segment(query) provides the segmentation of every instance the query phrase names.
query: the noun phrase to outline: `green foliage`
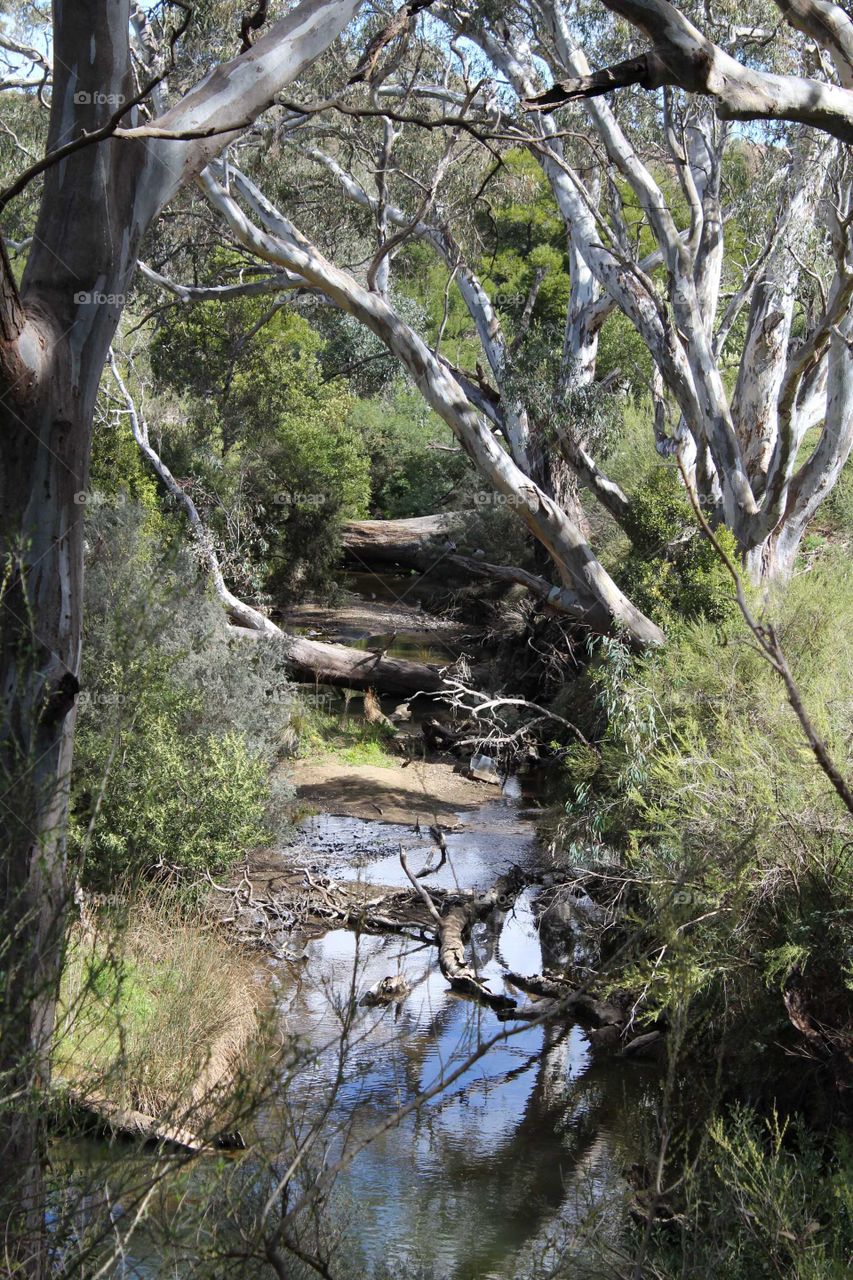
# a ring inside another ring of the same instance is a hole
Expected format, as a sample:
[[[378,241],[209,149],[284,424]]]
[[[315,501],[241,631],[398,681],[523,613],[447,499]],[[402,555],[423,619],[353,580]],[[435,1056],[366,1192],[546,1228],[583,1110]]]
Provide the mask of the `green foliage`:
[[[300,753],[312,759],[331,758],[354,766],[367,765],[384,768],[399,766],[400,758],[392,749],[394,731],[383,723],[369,723],[362,717],[360,701],[351,711],[347,694],[342,694],[340,709],[335,709],[309,701],[302,703],[294,717],[299,736]]]
[[[621,963],[615,982],[644,992],[647,1015],[663,1014],[678,1032],[673,1051],[714,1057],[720,1043],[737,1063],[739,1085],[770,1097],[808,1093],[816,1117],[832,1096],[822,1075],[835,1054],[848,1054],[853,1030],[853,994],[846,974],[853,945],[853,876],[849,820],[827,778],[814,760],[777,674],[746,640],[742,625],[729,624],[725,633],[707,621],[682,626],[659,654],[633,661],[625,649],[605,648],[593,673],[606,726],[596,762],[581,761],[566,803],[563,842],[592,846],[594,858],[619,856],[633,886],[633,913],[642,925],[630,964]],[[776,629],[813,721],[844,776],[853,775],[853,705],[838,686],[838,673],[853,666],[853,572],[843,558],[829,558],[795,581],[773,612]],[[820,1034],[804,1060],[796,1020],[819,1020]],[[797,1018],[789,1017],[784,997],[793,993]]]
[[[323,339],[303,317],[281,308],[268,315],[265,303],[243,298],[227,304],[207,302],[181,312],[159,330],[152,347],[152,367],[163,388],[176,388],[188,397],[185,423],[169,433],[165,457],[176,474],[198,477],[198,500],[207,522],[224,545],[226,555],[245,544],[244,564],[225,564],[237,589],[264,590],[279,600],[326,588],[337,555],[341,520],[366,514],[371,472],[359,430],[352,420],[353,399],[342,380],[326,381],[322,367]]]
[[[618,400],[595,384],[577,385],[562,366],[562,332],[545,324],[533,324],[525,336],[515,357],[512,370],[506,380],[507,396],[518,398],[526,407],[532,424],[544,446],[556,456],[561,454],[560,439],[564,435],[584,442],[595,455],[606,456],[618,431],[621,416]]]
[[[208,598],[191,557],[161,549],[142,510],[127,504],[93,509],[88,520],[89,543],[84,658],[73,785],[72,845],[83,859],[84,880],[106,886],[122,873],[143,874],[159,863],[191,869],[221,869],[263,838],[277,815],[277,800],[267,784],[268,766],[293,743],[289,723],[291,697],[284,677],[285,654],[275,642],[237,649],[228,636],[221,608]]]
[[[648,347],[629,319],[620,311],[616,310],[608,317],[600,331],[596,371],[599,378],[614,376],[635,402],[641,402],[647,395],[652,380],[653,362]]]
[[[264,822],[267,795],[265,763],[250,753],[244,739],[234,734],[187,735],[183,726],[196,710],[191,699],[161,699],[153,694],[146,704],[136,706],[131,732],[112,740],[82,726],[79,747],[82,769],[93,778],[105,777],[106,785],[86,859],[86,878],[108,883],[129,871],[150,875],[160,865],[188,872],[226,869],[240,853],[260,842],[268,834]],[[85,797],[86,808],[92,809],[91,789]]]
[[[705,1158],[686,1168],[683,1200],[683,1230],[652,1234],[653,1273],[665,1280],[689,1275],[697,1280],[725,1275],[732,1280],[759,1280],[782,1276],[797,1280],[840,1280],[848,1275],[853,1248],[853,1151],[848,1140],[839,1135],[825,1150],[801,1125],[790,1126],[773,1110],[764,1121],[747,1108],[738,1105],[725,1117],[717,1116],[709,1123]]]
[[[532,316],[538,324],[553,327],[563,325],[569,294],[569,281],[565,229],[547,179],[535,158],[527,152],[512,150],[505,155],[498,197],[490,211],[488,235],[495,245],[492,254],[480,264],[479,273],[483,284],[511,332],[520,319],[537,271],[545,271]]]
[[[354,405],[349,422],[359,435],[370,462],[371,514],[379,518],[399,518],[430,514],[439,509],[453,487],[461,481],[469,469],[464,456],[458,453],[446,454],[431,447],[436,443],[449,447],[453,439],[447,426],[431,412],[417,392],[398,384],[390,394],[371,400],[363,400]]]
[[[118,414],[111,417],[104,415],[95,425],[90,463],[89,490],[100,499],[123,502],[128,500],[145,509],[150,520],[155,520],[159,509],[157,483],[153,473],[146,463],[132,433],[127,414]]]
[[[714,623],[723,624],[735,616],[737,609],[732,580],[712,545],[699,528],[677,471],[671,467],[659,466],[631,495],[631,548],[621,571],[620,586],[639,608],[665,625],[677,620],[705,618]],[[730,531],[722,527],[716,536],[730,556],[737,562],[738,550]]]

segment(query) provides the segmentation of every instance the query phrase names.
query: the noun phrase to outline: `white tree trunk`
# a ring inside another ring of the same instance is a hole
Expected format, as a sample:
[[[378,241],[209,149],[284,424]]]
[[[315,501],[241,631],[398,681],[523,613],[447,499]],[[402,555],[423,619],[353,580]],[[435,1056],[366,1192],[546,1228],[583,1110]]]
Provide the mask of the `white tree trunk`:
[[[549,604],[601,631],[621,625],[632,642],[641,645],[663,643],[661,630],[639,612],[613,583],[569,517],[520,470],[496,441],[448,370],[384,299],[360,286],[351,276],[329,263],[262,195],[246,177],[233,169],[229,173],[232,183],[266,227],[265,231],[254,225],[208,169],[200,178],[202,187],[239,241],[261,258],[292,270],[371,330],[404,366],[430,406],[444,419],[471,460],[496,492],[503,495],[549,554],[567,585],[553,589]]]

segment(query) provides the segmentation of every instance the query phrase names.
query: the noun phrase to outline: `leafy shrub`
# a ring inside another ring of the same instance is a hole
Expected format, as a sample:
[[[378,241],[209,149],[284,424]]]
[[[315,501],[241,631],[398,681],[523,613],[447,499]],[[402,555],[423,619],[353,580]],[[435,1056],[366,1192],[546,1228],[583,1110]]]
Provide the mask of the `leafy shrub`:
[[[664,623],[686,619],[704,618],[713,623],[721,624],[735,616],[737,609],[730,577],[711,544],[698,526],[678,474],[673,468],[662,466],[652,471],[644,483],[631,493],[631,548],[621,569],[620,586],[639,608]],[[724,528],[718,531],[718,539],[735,561],[739,556],[732,533]]]
[[[688,1275],[697,1280],[725,1275],[732,1280],[757,1280],[785,1275],[793,1280],[840,1280],[848,1275],[853,1249],[853,1153],[849,1141],[839,1135],[824,1148],[801,1124],[790,1125],[773,1111],[763,1120],[748,1108],[737,1106],[726,1117],[716,1116],[709,1125],[702,1159],[686,1168],[680,1230],[652,1233],[653,1274],[667,1280]]]
[[[278,818],[280,797],[267,784],[269,766],[294,744],[289,726],[291,694],[285,679],[285,653],[275,641],[248,644],[230,639],[220,605],[209,599],[191,554],[158,546],[144,510],[127,504],[93,509],[88,516],[88,564],[83,673],[73,783],[72,846],[85,855],[83,874],[85,881],[105,886],[123,873],[140,874],[160,862],[192,869],[221,869],[258,840]]]
[[[440,509],[450,493],[466,474],[469,464],[462,454],[437,453],[432,446],[434,442],[452,445],[452,437],[446,425],[431,412],[419,394],[398,384],[385,397],[357,402],[352,411],[349,422],[359,434],[370,463],[370,513],[379,518],[401,518],[431,514]]]
[[[621,960],[614,981],[642,993],[647,1017],[663,1016],[678,1033],[672,1047],[695,1063],[713,1061],[719,1052],[736,1064],[740,1088],[771,1100],[782,1095],[820,1118],[853,1068],[853,991],[848,958],[853,950],[853,874],[849,818],[811,753],[779,679],[735,623],[722,632],[708,621],[684,625],[661,652],[638,662],[620,646],[606,647],[592,673],[606,727],[597,756],[569,757],[571,777],[561,836],[564,845],[592,848],[592,858],[620,859],[632,902],[634,938],[629,961]],[[853,669],[853,572],[843,559],[828,557],[812,572],[793,581],[784,601],[772,607],[780,638],[814,723],[846,777],[853,773],[853,705],[839,685],[838,673]]]
[[[195,476],[194,494],[206,521],[223,546],[226,559],[245,545],[243,576],[250,585],[257,572],[265,591],[278,600],[326,589],[338,554],[341,521],[366,514],[370,488],[370,466],[361,435],[350,417],[355,403],[343,379],[327,380],[322,370],[323,338],[303,317],[283,310],[264,320],[265,304],[244,299],[232,304],[204,303],[169,320],[156,335],[152,350],[152,367],[162,389],[187,397],[164,443],[167,460],[176,474]]]
[[[170,707],[153,692],[145,705],[136,705],[130,733],[113,740],[84,728],[81,735],[82,768],[91,776],[103,778],[105,786],[86,858],[86,879],[110,882],[129,871],[150,873],[160,864],[186,871],[226,869],[240,852],[259,843],[267,833],[264,821],[267,804],[267,769],[261,758],[252,755],[242,737],[233,734],[186,735],[181,723],[190,707],[176,698]],[[91,811],[93,796],[91,787],[79,799]]]

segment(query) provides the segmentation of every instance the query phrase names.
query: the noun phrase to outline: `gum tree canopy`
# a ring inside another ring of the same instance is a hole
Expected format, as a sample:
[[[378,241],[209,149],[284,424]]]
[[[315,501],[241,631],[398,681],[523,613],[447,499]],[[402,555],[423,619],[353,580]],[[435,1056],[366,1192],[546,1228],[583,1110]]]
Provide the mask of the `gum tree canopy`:
[[[805,530],[840,474],[853,440],[849,303],[853,292],[848,153],[840,117],[850,109],[850,20],[838,5],[783,5],[784,23],[771,5],[715,7],[713,42],[671,5],[529,3],[433,4],[415,53],[396,44],[365,85],[334,98],[304,94],[288,105],[277,133],[314,190],[321,171],[330,189],[373,218],[375,241],[364,245],[367,280],[334,264],[320,249],[316,213],[310,209],[314,242],[263,191],[252,146],[231,148],[231,169],[208,168],[200,183],[235,241],[262,260],[284,269],[368,327],[411,376],[432,408],[443,417],[488,484],[511,503],[549,558],[556,585],[550,605],[600,628],[619,624],[637,644],[660,643],[660,632],[619,590],[595,556],[572,494],[572,480],[585,484],[632,537],[632,499],[606,476],[583,429],[558,412],[576,390],[595,385],[601,327],[618,311],[649,353],[650,426],[662,454],[675,454],[712,522],[729,527],[754,580],[787,577]],[[519,350],[542,280],[537,273],[522,316],[508,321],[477,273],[478,228],[459,186],[461,169],[488,185],[487,165],[511,148],[525,148],[540,167],[564,225],[570,272],[554,413],[541,413],[541,388],[524,386]],[[452,364],[439,347],[429,351],[395,304],[390,268],[402,244],[414,238],[449,270],[483,353],[476,377]],[[649,31],[657,46],[613,65],[613,53],[647,43]],[[687,49],[707,71],[704,79],[683,69]],[[657,92],[604,96],[604,91],[633,86]],[[481,142],[482,168],[472,167],[472,138]],[[609,18],[617,10],[638,27]],[[732,120],[764,120],[747,129]]]

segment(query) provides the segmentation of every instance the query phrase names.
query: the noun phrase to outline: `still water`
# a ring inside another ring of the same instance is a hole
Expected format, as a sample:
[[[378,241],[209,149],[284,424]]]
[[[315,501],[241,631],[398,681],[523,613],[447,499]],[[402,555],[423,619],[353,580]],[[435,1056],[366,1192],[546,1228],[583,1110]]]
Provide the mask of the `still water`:
[[[283,1111],[309,1127],[326,1108],[322,1156],[327,1166],[383,1125],[392,1115],[457,1068],[483,1040],[500,1037],[490,1050],[437,1095],[367,1145],[338,1176],[329,1210],[345,1223],[346,1279],[390,1276],[426,1280],[527,1280],[565,1254],[560,1276],[571,1277],[581,1257],[618,1235],[625,1219],[626,1170],[641,1154],[659,1090],[658,1068],[593,1050],[580,1027],[564,1024],[541,1027],[500,1023],[493,1011],[451,994],[439,971],[435,947],[407,937],[358,935],[346,930],[292,936],[289,946],[299,960],[270,962],[264,972],[285,1037],[315,1051],[286,1082],[259,1121],[260,1142],[274,1152]],[[424,883],[446,888],[485,889],[513,863],[537,867],[544,857],[513,782],[502,795],[494,788],[480,809],[459,814],[458,828],[448,834],[448,863]],[[437,858],[434,844],[406,827],[316,814],[304,820],[301,843],[327,875],[391,886],[407,886],[397,853],[402,842],[416,871]],[[533,975],[543,968],[536,917],[536,888],[524,891],[511,911],[477,927],[472,942],[473,962],[494,989],[525,999],[505,981],[509,970]],[[141,1228],[110,1275],[149,1278],[163,1275],[163,1245],[152,1229]],[[411,990],[403,1001],[388,1007],[362,1007],[360,997],[381,978],[403,974]],[[95,1169],[108,1159],[106,1143],[76,1149],[74,1163]],[[338,1032],[355,1009],[344,1073],[338,1081]],[[173,1277],[192,1273],[188,1256],[181,1262],[180,1228],[166,1269]],[[138,1152],[138,1175],[153,1155]],[[173,1214],[180,1223],[181,1199],[175,1192]],[[206,1174],[193,1174],[203,1198]],[[125,1212],[117,1200],[109,1211]]]
[[[608,1220],[616,1230],[625,1190],[624,1170],[637,1156],[656,1096],[657,1069],[594,1052],[580,1027],[562,1024],[542,1028],[500,1023],[494,1012],[451,994],[438,968],[435,948],[407,938],[361,935],[339,929],[304,941],[304,961],[277,971],[282,1024],[318,1047],[335,1041],[341,1012],[384,977],[403,974],[412,990],[400,1004],[384,1008],[359,1008],[345,1077],[332,1106],[332,1120],[347,1136],[328,1150],[333,1161],[346,1143],[355,1143],[465,1060],[477,1043],[514,1029],[447,1089],[359,1153],[337,1182],[341,1203],[349,1203],[367,1276],[392,1259],[401,1273],[445,1280],[524,1275],[534,1256],[553,1256],[554,1244],[593,1214],[601,1231]],[[529,865],[542,859],[530,820],[518,816],[516,795],[491,798],[477,813],[460,815],[465,828],[448,836],[448,863],[427,885],[484,889],[512,862]],[[416,870],[435,856],[434,846],[408,829],[321,814],[304,821],[305,838],[334,876],[361,876],[372,884],[407,885],[396,849],[403,843]],[[509,913],[477,927],[472,943],[475,965],[494,990],[525,998],[504,981],[505,972],[538,973],[542,966],[533,890],[526,890]],[[292,1085],[306,1103],[329,1096],[338,1061],[331,1049]]]

